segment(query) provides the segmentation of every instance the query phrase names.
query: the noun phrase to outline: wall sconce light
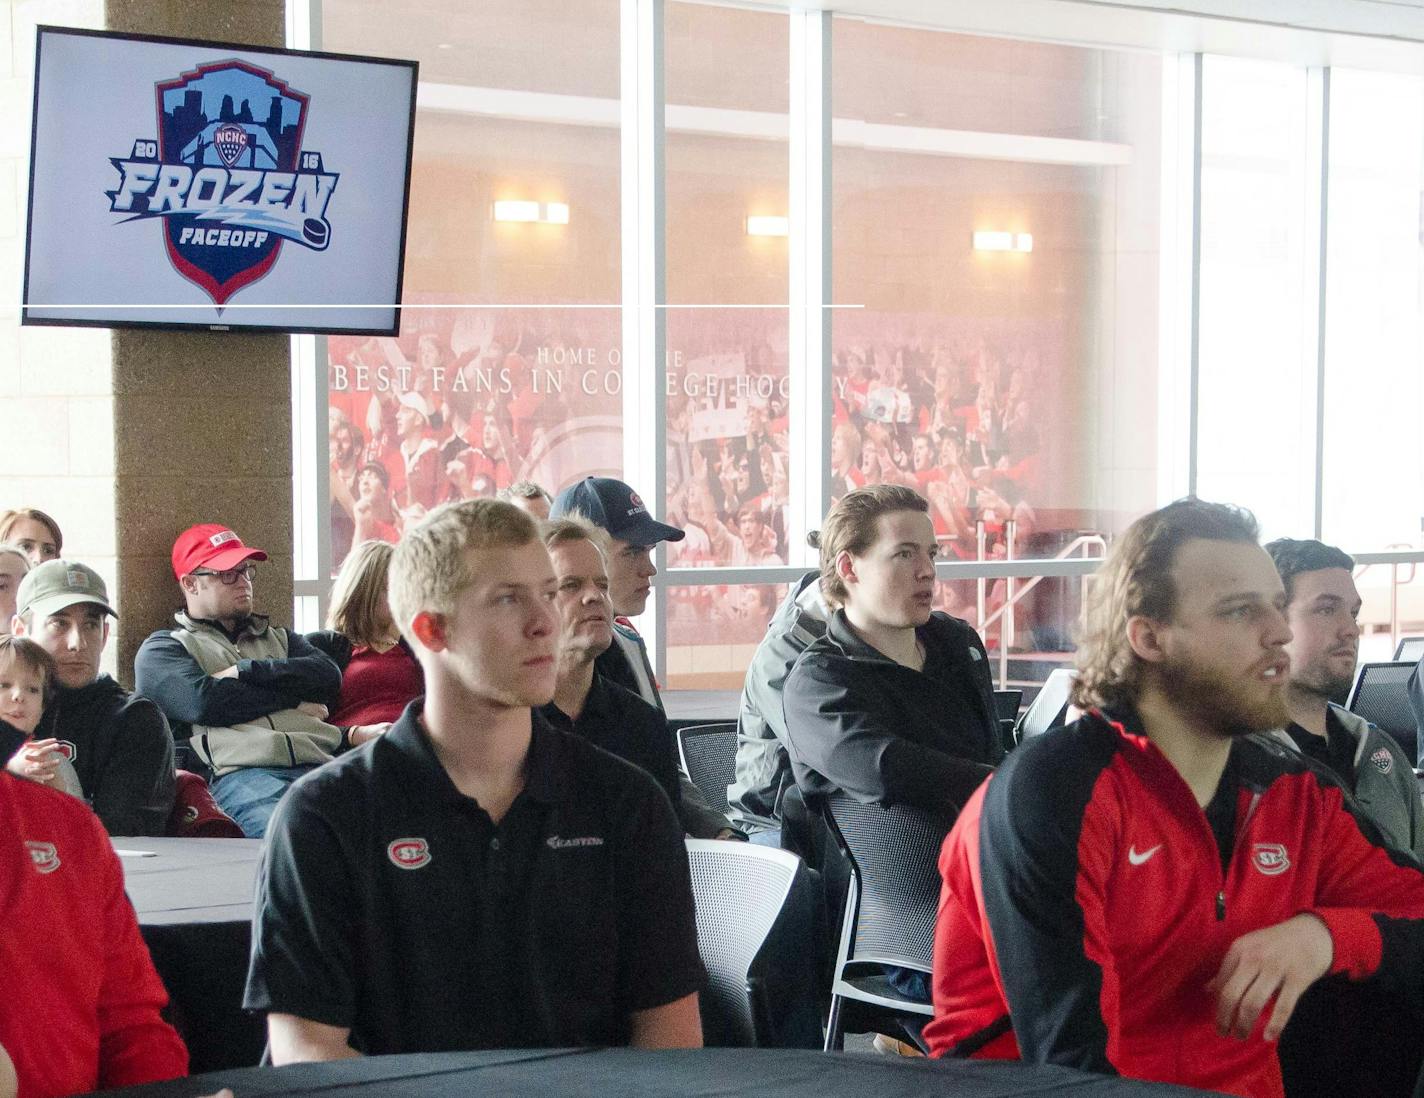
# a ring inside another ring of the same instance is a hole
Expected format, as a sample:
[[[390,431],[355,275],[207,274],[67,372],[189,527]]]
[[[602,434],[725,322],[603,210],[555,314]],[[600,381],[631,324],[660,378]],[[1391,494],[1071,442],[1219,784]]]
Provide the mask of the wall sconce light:
[[[517,222],[555,224],[565,225],[569,223],[569,206],[565,203],[550,202],[546,203],[522,200],[500,200],[493,204],[493,219],[498,222]]]
[[[1033,248],[1033,236],[1029,233],[1014,233],[1002,231],[974,231],[973,236],[973,248],[977,251],[995,251],[1029,253]]]
[[[748,216],[746,220],[746,234],[752,236],[787,236],[789,231],[789,222],[787,217],[781,216]]]

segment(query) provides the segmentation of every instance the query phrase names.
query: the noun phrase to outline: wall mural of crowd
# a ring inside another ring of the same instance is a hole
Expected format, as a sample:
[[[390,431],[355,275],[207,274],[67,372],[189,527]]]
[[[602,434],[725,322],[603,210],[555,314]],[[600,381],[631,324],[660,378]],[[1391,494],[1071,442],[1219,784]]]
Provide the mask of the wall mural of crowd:
[[[329,339],[330,514],[334,567],[362,539],[398,540],[403,528],[443,501],[494,495],[517,481],[535,481],[552,494],[585,475],[621,475],[623,435],[619,315],[616,310],[410,308],[398,338]],[[1004,558],[1012,528],[1016,557],[1030,555],[1047,534],[1035,506],[1052,490],[1041,415],[1062,377],[1053,327],[910,315],[853,313],[836,321],[832,376],[831,471],[834,495],[867,483],[902,482],[926,496],[946,559]],[[668,314],[666,515],[689,536],[668,546],[670,567],[779,565],[788,562],[789,410],[792,398],[784,309],[672,310]],[[755,644],[784,591],[783,584],[676,587],[669,591],[669,645]],[[977,588],[972,580],[940,584],[938,605],[973,622],[977,617]],[[986,613],[1005,597],[1002,580],[990,586]]]

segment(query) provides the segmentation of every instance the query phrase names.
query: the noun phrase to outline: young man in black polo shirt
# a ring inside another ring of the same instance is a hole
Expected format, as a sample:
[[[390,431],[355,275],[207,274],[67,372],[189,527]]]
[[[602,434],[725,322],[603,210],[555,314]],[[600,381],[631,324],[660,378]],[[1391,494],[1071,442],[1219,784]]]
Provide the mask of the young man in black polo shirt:
[[[557,650],[557,675],[553,700],[539,711],[554,726],[576,734],[651,773],[675,806],[679,797],[678,768],[675,745],[662,713],[632,692],[606,679],[597,669],[596,660],[612,643],[612,613],[604,552],[597,540],[602,535],[587,522],[575,519],[555,519],[543,525],[542,535],[556,574],[558,589],[555,605],[561,622]]]
[[[247,1008],[267,1010],[272,1059],[276,1064],[373,1054],[489,1048],[626,1044],[647,1048],[700,1046],[697,989],[701,980],[688,866],[676,820],[651,777],[576,737],[556,731],[532,709],[551,700],[555,677],[555,575],[531,518],[507,503],[479,498],[435,509],[397,546],[388,581],[393,615],[424,668],[426,692],[384,736],[313,772],[293,786],[271,822],[259,880]]]

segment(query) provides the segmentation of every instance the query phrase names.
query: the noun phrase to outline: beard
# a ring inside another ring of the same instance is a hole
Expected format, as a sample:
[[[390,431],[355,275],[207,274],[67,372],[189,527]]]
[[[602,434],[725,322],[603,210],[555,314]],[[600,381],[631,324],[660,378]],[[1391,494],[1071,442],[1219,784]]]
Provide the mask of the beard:
[[[1259,683],[1238,674],[1230,674],[1195,658],[1187,657],[1159,666],[1163,691],[1174,705],[1227,737],[1235,737],[1287,727],[1291,721],[1285,698],[1286,676],[1279,677],[1278,686],[1262,693]]]
[[[1305,666],[1298,672],[1292,670],[1291,679],[1293,687],[1300,688],[1336,704],[1344,705],[1354,681],[1353,673],[1344,676],[1332,674],[1326,662],[1322,660],[1319,666]]]

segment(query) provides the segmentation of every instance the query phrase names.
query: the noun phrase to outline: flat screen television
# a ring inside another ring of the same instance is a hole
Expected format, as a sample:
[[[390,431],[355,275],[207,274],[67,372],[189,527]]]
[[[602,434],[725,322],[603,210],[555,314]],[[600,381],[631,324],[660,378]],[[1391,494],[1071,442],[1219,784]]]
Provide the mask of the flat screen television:
[[[397,335],[408,205],[417,73],[415,62],[47,27],[40,27],[37,41],[22,323],[181,328]]]

